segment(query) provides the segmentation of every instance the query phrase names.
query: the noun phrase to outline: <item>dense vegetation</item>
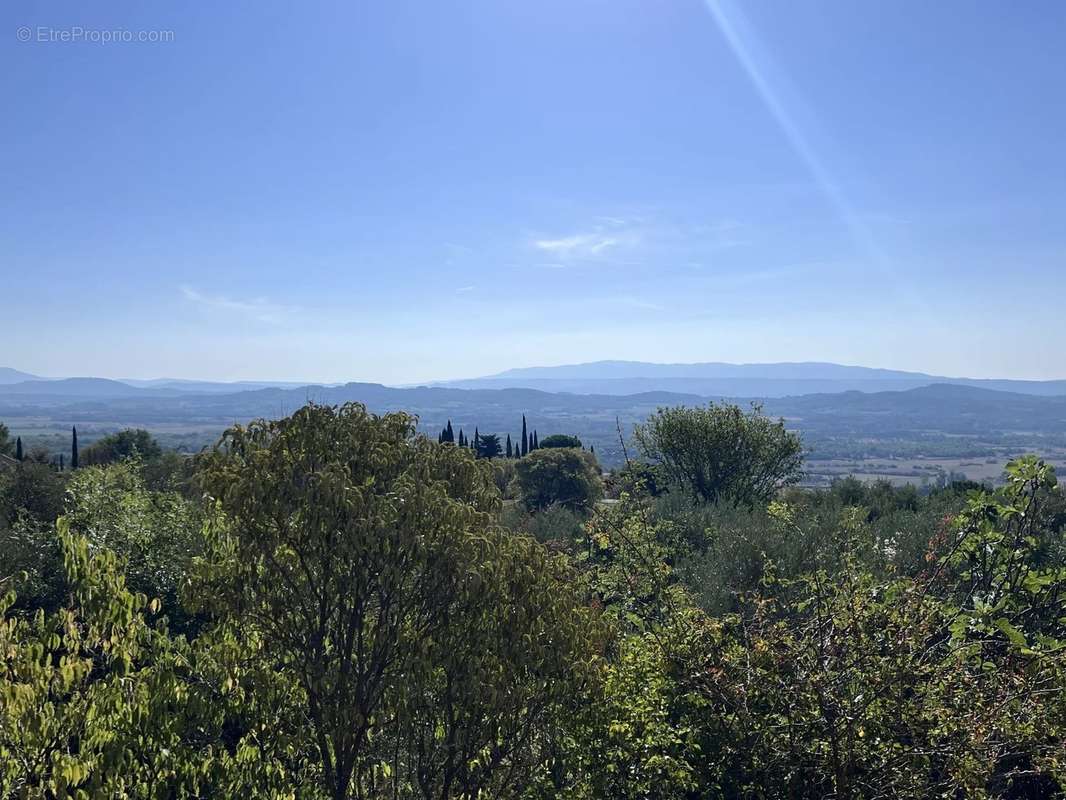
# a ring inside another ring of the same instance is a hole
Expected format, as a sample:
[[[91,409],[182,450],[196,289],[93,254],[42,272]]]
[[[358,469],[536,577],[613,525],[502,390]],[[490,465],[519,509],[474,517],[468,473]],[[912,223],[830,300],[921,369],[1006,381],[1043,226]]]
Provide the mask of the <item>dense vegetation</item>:
[[[415,420],[401,413],[378,416],[352,405],[304,407],[287,419],[233,427],[211,451],[195,458],[175,457],[136,432],[113,438],[73,471],[26,459],[0,467],[0,791],[5,797],[592,798],[1058,797],[1066,783],[1066,544],[1066,504],[1052,468],[1032,457],[1011,462],[1001,490],[958,484],[929,493],[844,480],[821,492],[789,488],[800,470],[798,438],[761,414],[725,406],[665,410],[639,432],[637,457],[603,479],[593,455],[561,436],[512,444],[454,437],[450,423],[435,441],[417,434]]]

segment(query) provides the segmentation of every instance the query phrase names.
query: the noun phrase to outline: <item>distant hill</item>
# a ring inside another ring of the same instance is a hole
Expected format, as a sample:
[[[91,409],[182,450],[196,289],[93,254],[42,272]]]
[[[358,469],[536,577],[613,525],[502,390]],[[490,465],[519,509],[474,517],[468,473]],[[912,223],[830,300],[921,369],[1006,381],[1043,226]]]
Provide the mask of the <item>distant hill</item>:
[[[804,379],[809,380],[920,378],[932,378],[933,376],[922,373],[843,365],[824,362],[791,362],[740,364],[720,362],[685,363],[661,363],[611,360],[569,365],[511,369],[490,377],[500,379],[546,378],[606,378],[613,379],[647,377]]]
[[[66,378],[51,380],[32,380],[0,386],[0,395],[30,398],[105,399],[111,399],[127,397],[158,397],[179,394],[176,390],[168,389],[151,390],[134,387],[120,381],[98,378]]]
[[[12,368],[4,367],[0,367],[0,385],[14,384],[26,381],[45,380],[38,376],[32,375]]]
[[[1006,433],[1023,433],[1062,438],[1066,431],[1066,396],[1043,396],[1001,391],[954,384],[935,384],[908,390],[872,393],[850,392],[802,396],[767,400],[765,406],[767,413],[780,416],[806,432],[841,438],[919,438],[933,432],[955,436],[993,437]]]
[[[308,385],[304,382],[292,381],[244,381],[224,382],[181,379],[160,378],[147,380],[141,379],[122,379],[121,382],[138,388],[157,389],[172,389],[184,392],[207,393],[231,393],[246,390],[253,390],[267,388],[297,388]]]
[[[135,396],[142,390],[151,390],[153,395],[183,393],[219,393],[230,394],[242,391],[269,388],[295,389],[309,384],[296,381],[245,381],[223,382],[165,378],[145,380],[141,379],[112,379],[89,377],[63,378],[44,378],[7,367],[0,367],[0,387],[13,387],[10,392],[26,395],[53,395],[87,397],[102,397]]]
[[[1045,396],[1066,395],[1066,380],[1040,381],[956,378],[921,373],[814,362],[753,364],[732,364],[716,362],[683,364],[664,364],[628,361],[603,361],[582,364],[514,369],[486,377],[442,382],[435,385],[459,388],[531,388],[549,392],[569,392],[583,394],[629,394],[651,391],[678,392],[713,397],[760,397],[769,398],[851,391],[867,392],[902,391],[937,384],[951,384]]]

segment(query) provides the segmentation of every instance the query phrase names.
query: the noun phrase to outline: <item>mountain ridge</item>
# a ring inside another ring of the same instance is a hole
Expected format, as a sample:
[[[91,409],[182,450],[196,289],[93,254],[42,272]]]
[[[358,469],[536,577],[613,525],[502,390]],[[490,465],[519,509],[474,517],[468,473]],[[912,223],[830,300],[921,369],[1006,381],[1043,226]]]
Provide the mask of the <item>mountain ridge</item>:
[[[549,367],[517,368],[478,378],[442,381],[432,384],[463,388],[498,388],[513,387],[536,388],[546,391],[586,394],[628,394],[655,389],[714,397],[782,397],[805,394],[857,391],[872,392],[909,389],[935,384],[951,384],[1045,396],[1066,395],[1066,380],[1033,380],[937,376],[928,373],[819,362],[779,362],[760,364],[731,364],[726,362],[664,363],[629,361],[600,361]]]
[[[40,376],[34,375],[9,367],[0,367],[0,385],[6,385],[29,381],[36,381],[47,380]]]
[[[553,394],[629,396],[638,394],[662,392],[718,399],[742,397],[755,398],[775,398],[854,391],[869,393],[906,390],[935,384],[956,385],[1037,396],[1066,396],[1066,380],[1035,380],[951,377],[908,371],[821,362],[784,362],[733,364],[724,362],[662,363],[614,360],[554,366],[521,367],[482,377],[399,385],[391,388],[445,388],[471,390],[531,389]],[[91,398],[135,397],[209,394],[224,395],[266,389],[323,391],[350,384],[285,381],[203,381],[188,379],[115,379],[88,377],[46,378],[0,366],[0,390],[10,394]]]

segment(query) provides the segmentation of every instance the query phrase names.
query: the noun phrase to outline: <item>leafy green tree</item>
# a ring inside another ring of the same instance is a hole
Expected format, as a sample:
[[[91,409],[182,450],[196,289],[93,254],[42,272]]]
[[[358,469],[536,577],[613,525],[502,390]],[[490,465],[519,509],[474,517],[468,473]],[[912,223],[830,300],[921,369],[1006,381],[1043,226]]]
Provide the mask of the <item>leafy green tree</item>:
[[[1066,650],[1066,560],[1062,545],[1062,492],[1053,467],[1032,455],[1010,462],[1006,468],[1006,484],[1000,491],[973,493],[957,520],[957,531],[942,565],[954,584],[954,600],[961,608],[952,630],[956,636],[973,637],[985,642],[1007,639],[1010,643],[1037,653],[1057,646]]]
[[[617,653],[605,670],[601,686],[573,719],[572,751],[566,755],[578,764],[576,785],[568,796],[590,800],[604,798],[675,800],[720,796],[713,785],[703,779],[705,765],[699,755],[701,725],[695,714],[686,714],[691,710],[684,684],[678,680],[674,640],[685,641],[679,626],[668,630],[620,637],[616,645]]]
[[[301,740],[285,735],[286,693],[276,674],[248,669],[249,653],[235,648],[235,640],[209,636],[190,641],[168,635],[165,622],[158,617],[158,601],[128,590],[120,558],[72,531],[68,520],[60,518],[57,528],[62,570],[70,590],[69,604],[52,612],[28,615],[13,611],[14,593],[9,591],[0,601],[0,686],[4,699],[0,719],[0,795],[7,797],[165,797],[234,796],[261,798],[309,796],[297,790],[315,780]],[[254,696],[241,686],[255,687]]]
[[[562,448],[566,447],[581,448],[582,444],[581,440],[576,436],[561,434],[548,435],[543,441],[539,443],[539,448]]]
[[[584,512],[590,511],[602,495],[603,490],[601,477],[593,459],[585,452],[573,449],[557,448],[533,451],[516,464],[516,485],[523,503],[529,511],[541,510],[556,504]]]
[[[712,403],[705,407],[661,408],[644,423],[636,427],[635,438],[645,457],[663,468],[673,481],[690,491],[699,502],[713,504],[724,502],[737,506],[752,506],[769,501],[778,489],[799,480],[802,466],[802,445],[798,436],[786,430],[783,421],[771,421],[755,403],[747,414],[735,405],[717,405]]]
[[[26,618],[8,613],[16,597],[10,591],[0,604],[0,645],[6,657],[0,661],[0,684],[4,689],[4,706],[0,718],[0,789],[4,796],[56,797],[65,796],[109,796],[127,779],[126,770],[117,766],[129,740],[117,735],[117,719],[134,715],[134,703],[130,703],[136,667],[148,631],[140,613],[148,601],[126,593],[112,553],[90,554],[86,543],[70,537],[64,520],[60,525],[65,559],[83,613],[69,610]],[[136,757],[131,759],[129,772],[139,771]]]
[[[73,475],[68,483],[65,518],[74,530],[83,533],[91,548],[112,551],[119,560],[127,585],[131,590],[160,600],[163,610],[180,629],[184,631],[188,621],[178,599],[180,586],[188,574],[194,557],[200,553],[200,516],[195,508],[174,491],[151,491],[137,463],[126,461],[103,467],[84,467]]]
[[[478,436],[477,443],[477,457],[482,458],[495,458],[501,455],[502,451],[499,435],[495,434],[486,434]]]
[[[92,444],[81,453],[81,461],[88,465],[97,465],[108,464],[128,458],[137,458],[146,462],[159,458],[162,454],[162,449],[148,431],[141,429],[127,429],[104,437]]]
[[[323,787],[332,798],[380,796],[464,797],[517,795],[552,758],[555,725],[593,663],[594,625],[565,569],[530,540],[492,529],[500,501],[486,466],[461,449],[437,446],[415,435],[414,419],[399,413],[377,418],[355,403],[338,409],[308,405],[288,419],[232,428],[204,465],[203,482],[215,512],[208,529],[212,538],[194,593],[234,636],[251,637],[274,672],[291,677],[303,692],[308,729],[317,750]]]

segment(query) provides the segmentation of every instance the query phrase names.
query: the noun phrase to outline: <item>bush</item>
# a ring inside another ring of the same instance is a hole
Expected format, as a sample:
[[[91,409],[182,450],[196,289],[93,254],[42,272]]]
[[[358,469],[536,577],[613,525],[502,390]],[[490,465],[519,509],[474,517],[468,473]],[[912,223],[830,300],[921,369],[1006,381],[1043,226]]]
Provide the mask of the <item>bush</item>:
[[[549,449],[538,449],[519,460],[516,466],[516,484],[519,496],[527,509],[531,511],[539,511],[554,505],[560,505],[579,512],[589,512],[603,494],[602,480],[594,458],[586,452],[570,448]]]
[[[672,480],[692,493],[699,502],[713,504],[723,502],[751,507],[769,501],[780,487],[797,482],[801,474],[802,446],[798,436],[786,430],[782,421],[775,422],[767,418],[757,403],[746,413],[734,405],[712,405],[694,408],[661,408],[643,424],[636,427],[635,438],[645,457],[662,467]]]

